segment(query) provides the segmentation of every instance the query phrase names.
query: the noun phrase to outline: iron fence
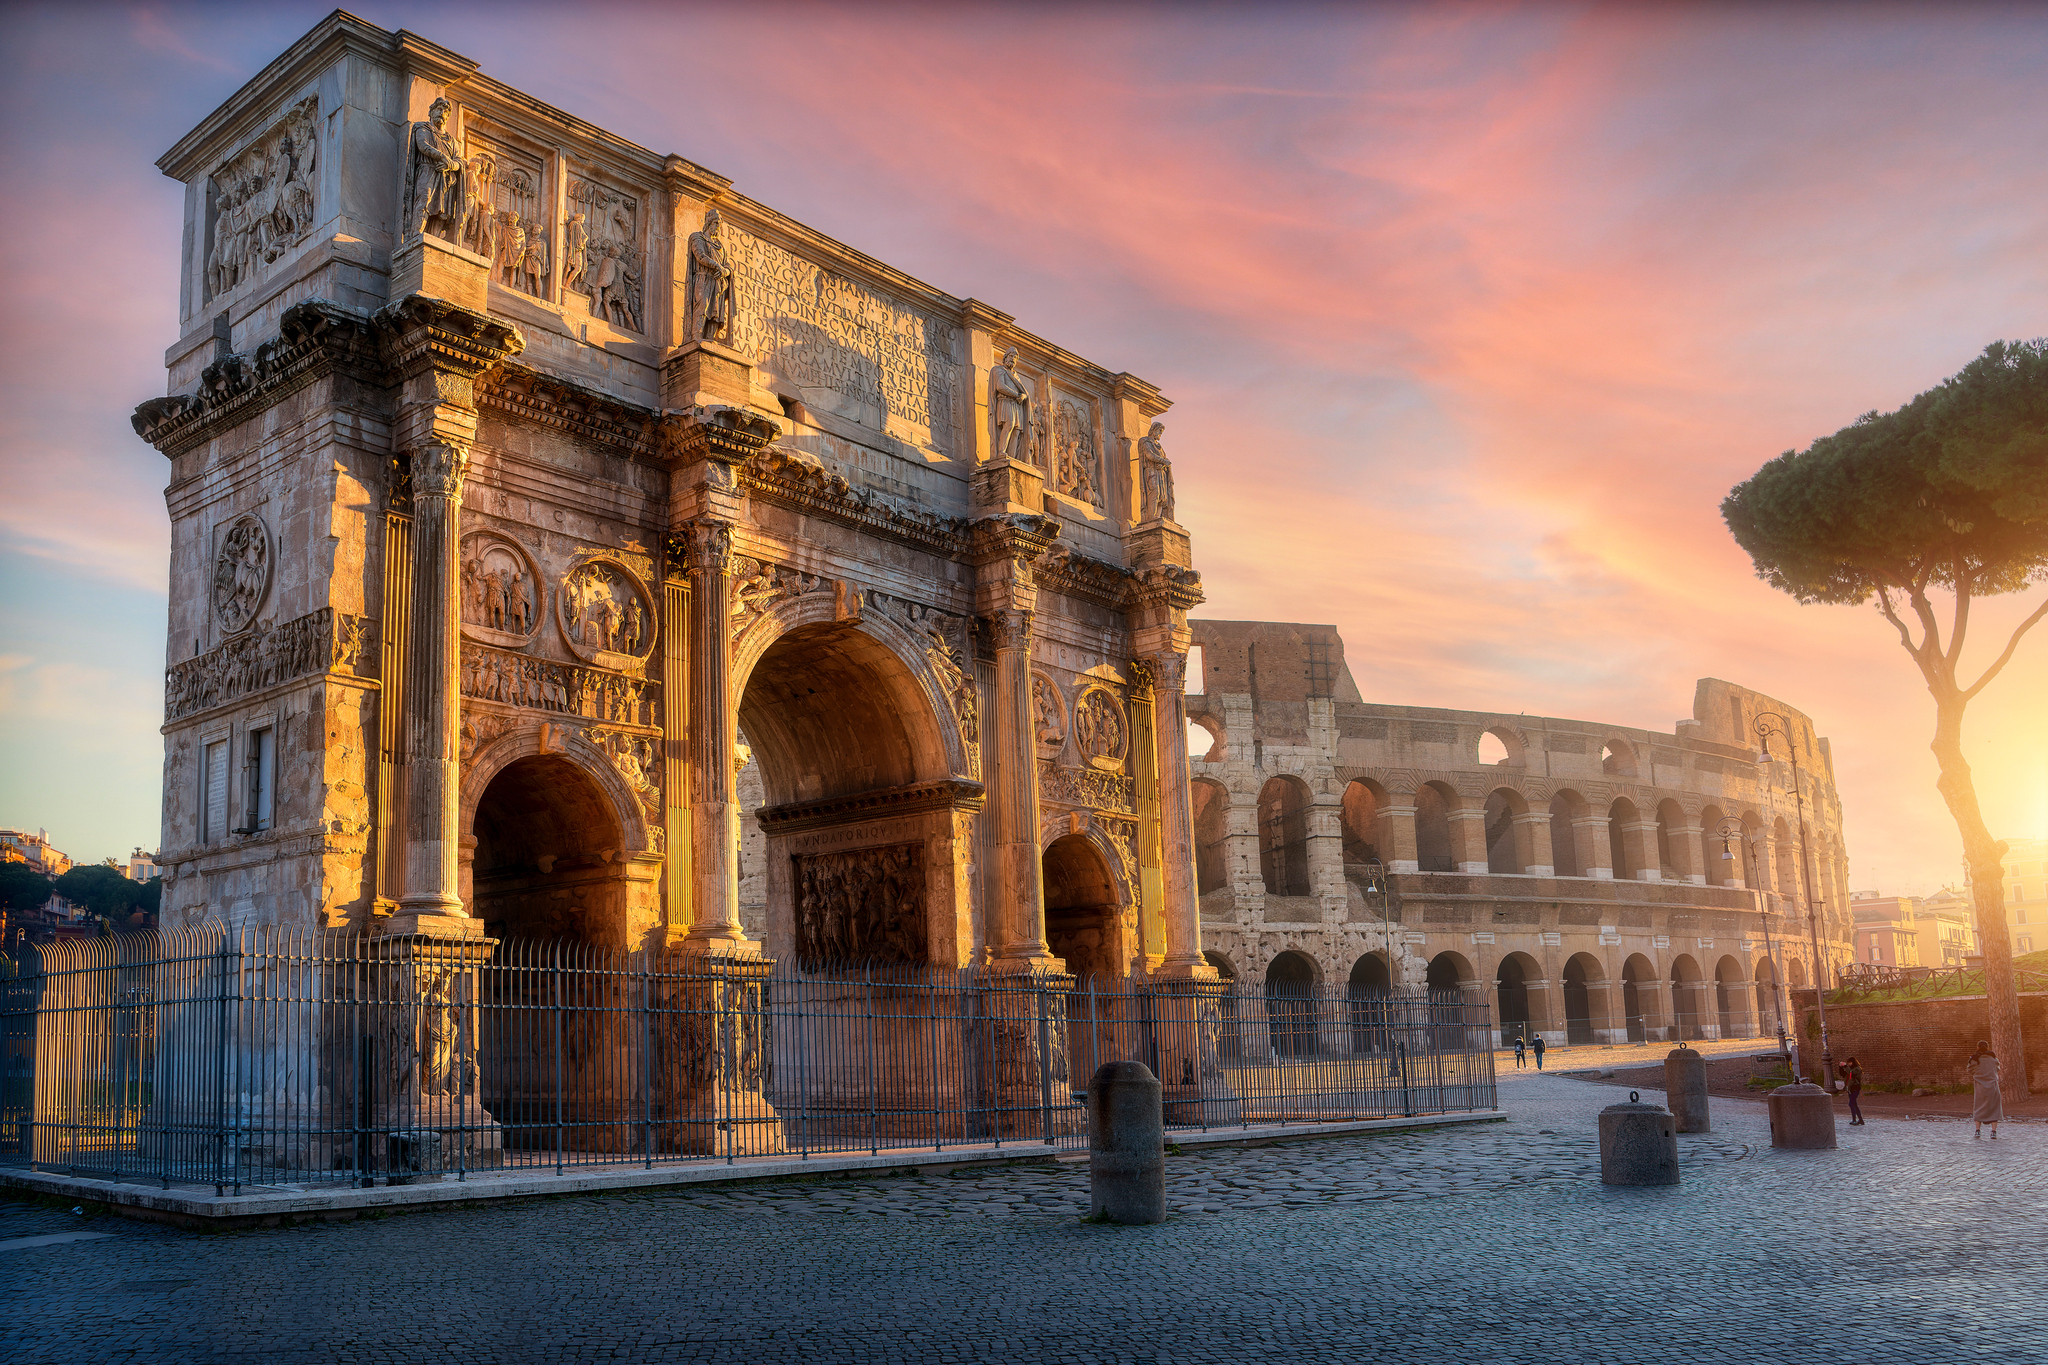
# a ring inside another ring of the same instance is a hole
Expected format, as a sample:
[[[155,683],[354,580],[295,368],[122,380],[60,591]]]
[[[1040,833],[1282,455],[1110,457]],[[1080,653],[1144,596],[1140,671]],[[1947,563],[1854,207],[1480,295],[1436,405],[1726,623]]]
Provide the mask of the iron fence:
[[[1085,1081],[1106,1060],[1143,1060],[1163,1081],[1169,1128],[1198,1129],[1493,1109],[1495,1102],[1490,1012],[1459,997],[1250,993],[1217,983],[1152,983],[909,968],[806,970],[756,959],[548,942],[390,938],[214,927],[42,945],[0,962],[5,1081],[0,1100],[0,1163],[238,1190],[245,1184],[376,1183],[536,1169],[990,1145],[1085,1146]]]

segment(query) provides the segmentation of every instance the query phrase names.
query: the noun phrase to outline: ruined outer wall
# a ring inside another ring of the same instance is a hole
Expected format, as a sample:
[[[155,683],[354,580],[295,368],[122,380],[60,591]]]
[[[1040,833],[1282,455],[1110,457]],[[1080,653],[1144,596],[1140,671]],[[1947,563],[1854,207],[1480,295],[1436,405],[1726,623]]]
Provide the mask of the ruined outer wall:
[[[1636,1029],[1688,1022],[1705,1036],[1757,1027],[1756,981],[1770,976],[1753,879],[1771,908],[1779,960],[1795,983],[1813,973],[1790,763],[1757,766],[1751,726],[1760,710],[1782,713],[1796,739],[1821,905],[1821,951],[1831,965],[1851,955],[1846,855],[1828,745],[1799,710],[1727,681],[1701,679],[1691,716],[1666,732],[1573,719],[1370,703],[1361,698],[1334,626],[1289,623],[1193,621],[1205,691],[1189,697],[1189,717],[1215,737],[1208,757],[1192,760],[1205,945],[1243,979],[1260,979],[1281,952],[1304,955],[1327,984],[1344,983],[1366,955],[1388,958],[1395,986],[1421,990],[1431,961],[1490,992],[1510,958],[1529,980],[1531,1024],[1562,1041],[1567,1033],[1564,968],[1578,954],[1585,979],[1617,985],[1604,1005],[1597,987],[1570,1011],[1597,1032],[1623,1034],[1631,1028],[1619,984],[1627,971],[1641,977]],[[1762,831],[1756,875],[1725,859],[1714,828],[1725,817]],[[1504,761],[1482,764],[1477,748],[1489,733],[1505,747]],[[1710,983],[1672,999],[1672,974]],[[1366,864],[1376,855],[1389,871],[1375,892]]]
[[[1978,1042],[1988,1040],[1987,999],[1981,995],[1917,1001],[1829,1004],[1827,1013],[1830,1046],[1837,1062],[1853,1056],[1864,1066],[1868,1084],[1894,1082],[1928,1086],[1949,1086],[1963,1083],[1963,1071]],[[2048,1088],[2048,994],[2035,992],[2019,996],[2024,1053],[2029,1062],[2029,1087],[2037,1093]],[[1811,991],[1794,993],[1803,1035],[1817,1065],[1820,1024]]]

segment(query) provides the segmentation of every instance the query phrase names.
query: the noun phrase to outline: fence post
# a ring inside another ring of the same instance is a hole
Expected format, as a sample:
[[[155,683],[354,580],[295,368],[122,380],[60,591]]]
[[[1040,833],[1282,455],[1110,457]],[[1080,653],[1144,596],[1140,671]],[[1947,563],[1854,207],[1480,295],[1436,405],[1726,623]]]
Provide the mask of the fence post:
[[[216,965],[217,1037],[214,1075],[215,1123],[215,1182],[217,1198],[225,1193],[226,1179],[226,1143],[225,1112],[228,1056],[227,1027],[228,1000],[227,993],[227,974],[230,948],[227,935],[224,930]]]
[[[1049,1022],[1046,1009],[1046,993],[1041,984],[1032,991],[1036,1004],[1040,1082],[1041,1135],[1045,1145],[1054,1145],[1055,1139],[1051,1124],[1051,1094]]]
[[[653,1060],[655,1034],[652,990],[653,982],[653,948],[645,948],[643,960],[643,1057],[642,1074],[643,1096],[643,1152],[645,1159],[644,1168],[651,1170],[653,1163],[652,1110]]]
[[[554,1022],[554,1083],[557,1174],[561,1175],[564,1170],[564,1070],[563,1060],[564,1021],[562,944],[558,940],[553,950]]]

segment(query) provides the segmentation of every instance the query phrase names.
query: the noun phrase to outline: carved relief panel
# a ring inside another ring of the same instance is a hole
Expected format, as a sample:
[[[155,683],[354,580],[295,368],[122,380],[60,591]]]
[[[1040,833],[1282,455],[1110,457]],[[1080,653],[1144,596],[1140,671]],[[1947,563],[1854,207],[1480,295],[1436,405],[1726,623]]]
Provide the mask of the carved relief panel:
[[[636,575],[621,564],[606,558],[591,558],[571,569],[563,578],[556,595],[558,625],[571,651],[580,659],[601,668],[638,671],[653,648],[656,616],[652,596]]]
[[[210,600],[221,628],[230,635],[246,630],[253,622],[266,597],[271,582],[274,554],[270,537],[264,522],[254,514],[242,514],[217,533]]]
[[[806,406],[950,454],[953,450],[963,368],[956,356],[960,330],[951,323],[868,288],[729,223],[722,230],[734,272],[736,314],[732,345],[754,357],[763,374],[797,389]]]
[[[980,740],[979,699],[973,670],[969,619],[925,604],[870,590],[867,600],[874,609],[891,617],[924,639],[926,656],[952,714],[967,754],[969,775],[980,776],[979,746]]]
[[[544,159],[539,155],[474,130],[465,129],[466,171],[464,222],[458,244],[491,261],[492,278],[498,283],[542,299],[548,297],[550,266],[550,236],[547,225]]]
[[[1076,700],[1074,711],[1074,733],[1077,750],[1090,767],[1107,772],[1122,772],[1128,748],[1129,730],[1121,699],[1105,687],[1093,686],[1085,689]]]
[[[868,849],[792,856],[798,960],[807,968],[840,964],[919,964],[928,959],[925,901],[925,865],[923,844],[908,843]]]
[[[645,247],[643,243],[647,205],[646,196],[603,183],[586,172],[572,171],[568,183],[568,204],[562,239],[564,292],[586,296],[591,314],[623,329],[644,332]]]
[[[1056,491],[1099,508],[1103,506],[1101,459],[1093,407],[1087,400],[1058,395],[1053,402],[1050,471]]]
[[[1034,673],[1032,679],[1033,722],[1038,757],[1043,760],[1055,760],[1064,752],[1067,730],[1067,720],[1065,702],[1057,685],[1043,674]]]
[[[733,563],[729,616],[731,637],[736,639],[764,613],[781,600],[835,592],[833,579],[803,573],[789,567],[737,556]]]
[[[317,216],[318,99],[312,96],[298,103],[256,141],[213,173],[208,186],[213,200],[205,270],[205,291],[209,298],[221,295],[262,274],[281,256],[307,239]]]
[[[524,548],[505,536],[484,532],[467,536],[462,543],[462,630],[465,639],[512,649],[523,649],[530,644],[541,620],[543,585],[533,560]]]

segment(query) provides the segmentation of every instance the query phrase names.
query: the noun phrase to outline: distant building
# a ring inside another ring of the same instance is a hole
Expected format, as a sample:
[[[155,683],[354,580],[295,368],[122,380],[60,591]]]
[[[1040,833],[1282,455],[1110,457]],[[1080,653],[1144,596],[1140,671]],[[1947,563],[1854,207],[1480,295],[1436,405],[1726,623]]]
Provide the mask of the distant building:
[[[1941,891],[1923,899],[1914,926],[1920,933],[1918,945],[1923,965],[1941,968],[1960,968],[1979,951],[1974,902],[1966,889],[1946,887]]]
[[[2015,955],[2022,955],[2048,948],[2048,839],[2012,839],[2002,864],[2008,930]]]
[[[1856,961],[1894,967],[1912,967],[1926,965],[1921,961],[1917,942],[1919,935],[1917,924],[1922,915],[1923,903],[1920,897],[1883,897],[1874,892],[1858,892],[1851,899]]]
[[[155,852],[146,853],[137,846],[132,852],[126,868],[126,875],[130,880],[140,883],[146,883],[160,876]]]
[[[60,876],[74,865],[73,860],[50,845],[46,829],[33,832],[16,829],[0,829],[0,861],[23,862],[32,870],[53,878]]]

